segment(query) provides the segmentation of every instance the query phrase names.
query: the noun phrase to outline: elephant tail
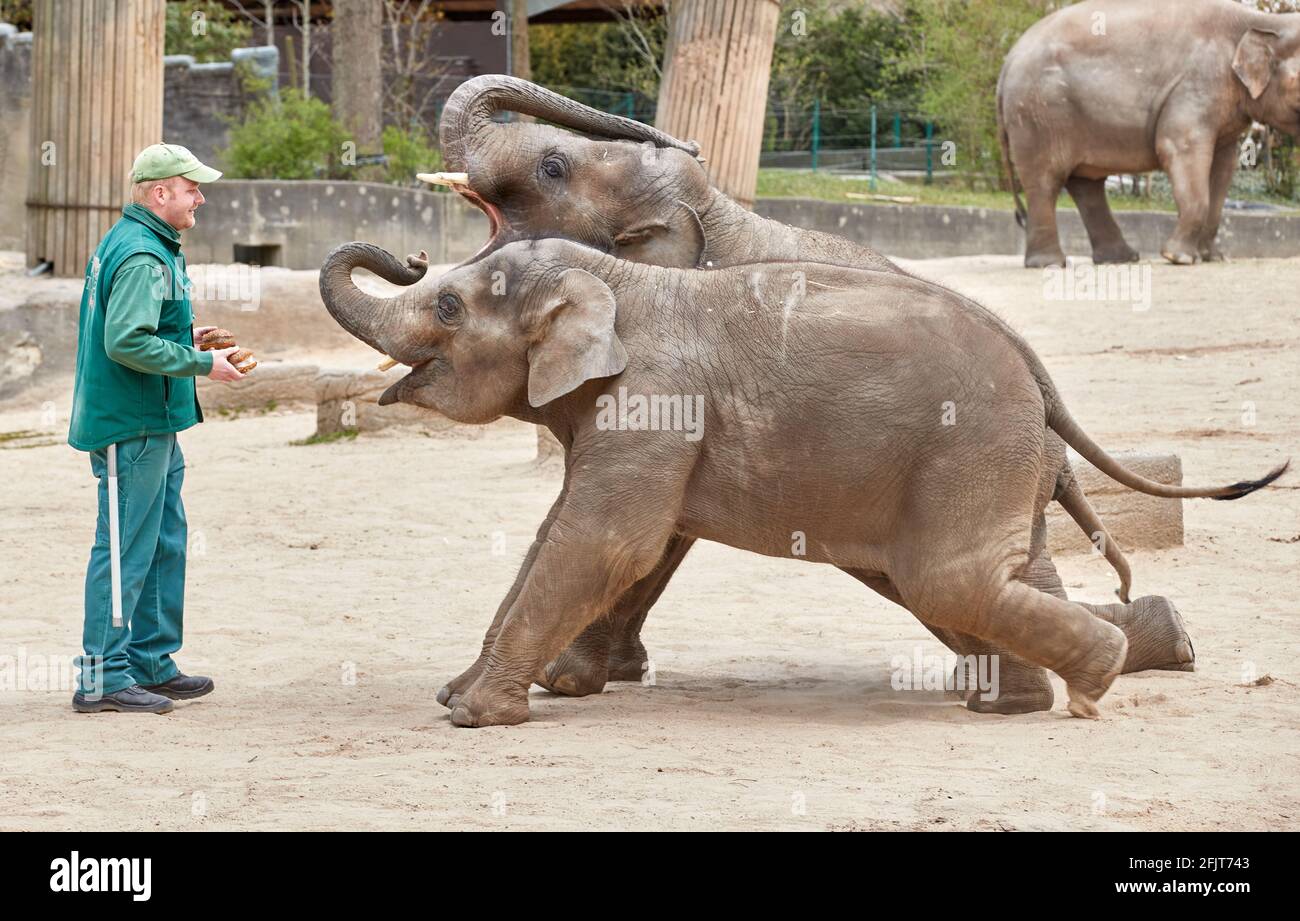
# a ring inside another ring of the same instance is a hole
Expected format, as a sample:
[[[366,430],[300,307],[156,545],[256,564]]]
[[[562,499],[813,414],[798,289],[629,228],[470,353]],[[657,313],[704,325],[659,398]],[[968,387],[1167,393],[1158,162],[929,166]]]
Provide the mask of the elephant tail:
[[[1015,204],[1015,215],[1016,223],[1024,230],[1027,226],[1027,211],[1020,195],[1020,187],[1013,163],[1011,158],[1009,137],[1002,111],[1002,90],[1000,78],[998,89],[996,110],[998,133],[1000,147],[1002,166],[1008,178]]]
[[[1212,498],[1218,500],[1231,500],[1240,498],[1260,489],[1278,479],[1289,467],[1289,459],[1259,479],[1242,481],[1221,487],[1203,487],[1173,486],[1156,482],[1131,471],[1109,454],[1087,435],[1064,407],[1058,396],[1048,402],[1047,424],[1083,457],[1108,476],[1127,487],[1152,496],[1171,498]]]
[[[1108,532],[1071,471],[1067,468],[1058,487],[1055,499],[1078,525],[1093,544],[1098,548],[1120,578],[1120,587],[1116,593],[1122,602],[1126,604],[1130,602],[1131,572],[1129,564],[1121,549]]]

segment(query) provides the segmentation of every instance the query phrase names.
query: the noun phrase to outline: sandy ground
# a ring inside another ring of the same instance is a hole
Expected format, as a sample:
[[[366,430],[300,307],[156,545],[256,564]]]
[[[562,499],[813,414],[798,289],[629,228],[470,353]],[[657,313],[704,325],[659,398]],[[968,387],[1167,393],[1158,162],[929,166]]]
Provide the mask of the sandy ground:
[[[1236,503],[1187,502],[1185,548],[1132,554],[1136,593],[1167,593],[1182,609],[1199,654],[1198,672],[1121,676],[1103,702],[1100,722],[1068,719],[1059,682],[1056,711],[1019,717],[977,716],[939,692],[893,690],[890,658],[944,651],[911,617],[832,569],[700,544],[649,618],[644,636],[655,662],[653,685],[613,684],[600,696],[565,700],[535,688],[531,724],[484,730],[455,730],[432,695],[473,658],[483,631],[558,487],[558,472],[534,468],[532,430],[507,421],[478,438],[394,432],[329,444],[292,446],[314,430],[314,414],[290,411],[208,423],[183,435],[191,545],[186,645],[178,660],[187,672],[214,675],[219,690],[164,717],[73,714],[67,675],[40,660],[78,653],[83,571],[93,531],[94,484],[86,457],[62,444],[70,387],[0,411],[0,432],[44,430],[50,437],[0,443],[0,673],[0,813],[0,829],[422,829],[445,828],[1090,829],[1300,828],[1300,588],[1300,477]],[[912,263],[913,269],[979,297],[1009,318],[1041,353],[1078,419],[1107,447],[1181,453],[1187,482],[1220,483],[1260,474],[1300,446],[1300,259],[1181,268],[1153,265],[1150,311],[1123,304],[1044,300],[1044,277],[1002,257]],[[1109,601],[1114,577],[1097,557],[1058,558],[1065,584],[1078,599]]]

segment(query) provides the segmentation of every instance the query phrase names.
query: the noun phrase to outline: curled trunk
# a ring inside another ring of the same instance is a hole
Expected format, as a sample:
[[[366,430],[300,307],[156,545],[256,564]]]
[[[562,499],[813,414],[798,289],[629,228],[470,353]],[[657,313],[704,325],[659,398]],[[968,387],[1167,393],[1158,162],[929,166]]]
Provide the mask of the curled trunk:
[[[694,156],[699,153],[696,142],[683,142],[652,127],[631,119],[602,112],[524,80],[504,75],[482,75],[462,83],[448,99],[443,109],[439,125],[439,138],[445,163],[450,170],[463,170],[466,163],[465,146],[468,141],[491,124],[495,113],[510,111],[543,119],[565,128],[605,138],[653,142],[656,146],[680,149]]]
[[[330,314],[348,332],[380,351],[408,364],[424,360],[431,351],[429,344],[420,342],[422,332],[417,301],[418,290],[409,289],[394,297],[375,296],[358,288],[352,279],[353,269],[364,268],[393,284],[411,286],[423,278],[426,269],[408,266],[380,247],[360,242],[351,242],[339,246],[328,255],[320,271],[319,286],[322,300]]]

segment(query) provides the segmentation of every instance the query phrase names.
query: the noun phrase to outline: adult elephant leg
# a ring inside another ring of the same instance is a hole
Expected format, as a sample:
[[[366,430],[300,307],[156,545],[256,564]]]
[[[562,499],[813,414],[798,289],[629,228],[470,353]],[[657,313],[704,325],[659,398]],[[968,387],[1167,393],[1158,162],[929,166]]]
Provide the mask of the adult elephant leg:
[[[1231,181],[1237,166],[1239,153],[1235,137],[1222,143],[1215,151],[1211,167],[1208,215],[1198,243],[1198,254],[1203,261],[1223,261],[1224,255],[1215,245],[1221,221],[1223,209]]]
[[[1031,268],[1066,265],[1066,259],[1060,244],[1056,215],[1057,201],[1065,179],[1054,176],[1040,176],[1024,182],[1027,201],[1027,244],[1024,266]]]
[[[1171,263],[1185,265],[1201,262],[1200,247],[1210,214],[1211,184],[1210,180],[1214,151],[1209,142],[1184,136],[1160,138],[1156,144],[1162,165],[1169,177],[1178,212],[1178,220],[1174,233],[1164,245],[1162,255]]]
[[[954,678],[954,687],[975,691],[967,696],[967,705],[973,712],[1011,714],[1050,710],[1055,699],[1046,671],[1023,658],[999,649],[979,637],[935,625],[918,616],[919,620],[946,646],[963,658],[957,663]],[[843,570],[886,598],[906,609],[910,609],[892,582],[884,576],[847,568]],[[997,690],[986,695],[974,687],[973,680],[979,669],[970,669],[980,661],[969,657],[985,657],[989,675],[996,662]]]
[[[1128,263],[1139,260],[1139,253],[1127,244],[1109,206],[1106,195],[1104,179],[1086,179],[1076,176],[1069,179],[1065,185],[1078,209],[1088,234],[1093,253],[1093,260],[1095,264]]]
[[[639,638],[641,628],[650,609],[656,602],[695,539],[674,534],[654,569],[620,596],[609,613],[590,624],[576,640],[547,666],[542,686],[556,693],[572,696],[584,696],[600,692],[607,681],[640,681],[649,658]]]

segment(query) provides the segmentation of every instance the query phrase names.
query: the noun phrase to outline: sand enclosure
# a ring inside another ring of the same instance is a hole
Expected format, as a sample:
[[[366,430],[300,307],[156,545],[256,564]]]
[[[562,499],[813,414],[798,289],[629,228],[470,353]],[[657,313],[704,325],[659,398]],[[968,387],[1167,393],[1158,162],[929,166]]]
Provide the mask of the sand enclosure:
[[[977,716],[937,691],[894,691],[890,660],[945,651],[914,619],[833,569],[699,544],[648,619],[644,637],[655,663],[653,684],[611,684],[601,696],[567,700],[534,688],[532,723],[488,730],[455,730],[432,695],[475,656],[481,636],[559,485],[559,470],[535,468],[533,430],[511,421],[462,436],[394,430],[326,444],[292,445],[315,431],[314,412],[277,410],[212,421],[182,435],[191,539],[184,670],[215,676],[217,692],[163,717],[73,714],[69,688],[0,690],[0,829],[564,828],[1125,828],[1300,828],[1300,676],[1300,473],[1238,503],[1186,502],[1186,546],[1131,553],[1137,594],[1168,594],[1182,610],[1198,654],[1197,672],[1123,675],[1103,701],[1101,722],[1068,719],[1059,681],[1056,711],[1019,717]],[[1007,257],[911,262],[913,270],[979,298],[1009,319],[1041,354],[1080,423],[1105,447],[1179,453],[1187,483],[1222,483],[1259,475],[1300,448],[1300,259],[1190,267],[1150,266],[1151,306],[1052,299],[1041,276]],[[44,658],[79,652],[82,580],[94,522],[94,484],[86,456],[64,445],[71,381],[5,404],[0,431],[39,430],[49,437],[0,444],[0,652],[11,675],[25,661],[29,685]],[[1072,597],[1108,602],[1116,580],[1102,559],[1073,554],[1056,560]],[[363,348],[312,359],[367,367],[373,356]]]

